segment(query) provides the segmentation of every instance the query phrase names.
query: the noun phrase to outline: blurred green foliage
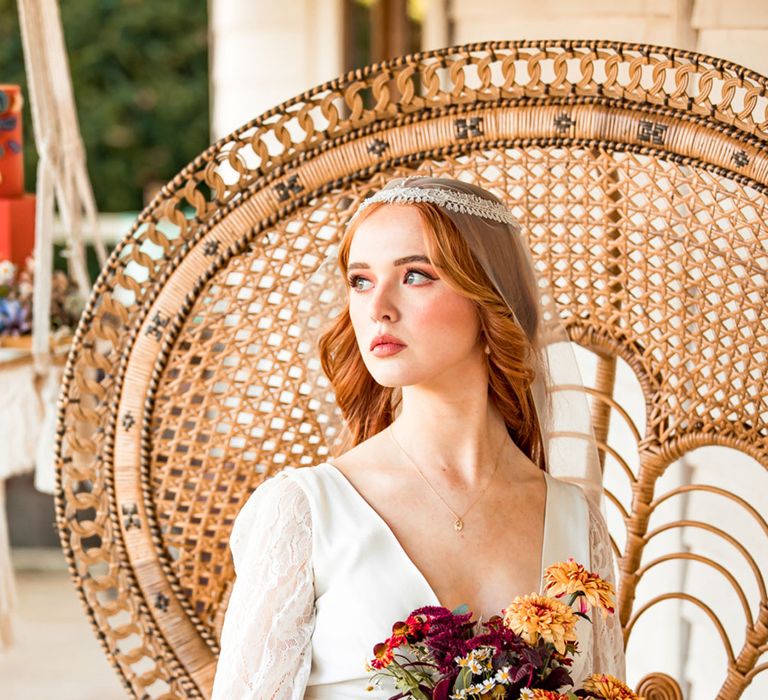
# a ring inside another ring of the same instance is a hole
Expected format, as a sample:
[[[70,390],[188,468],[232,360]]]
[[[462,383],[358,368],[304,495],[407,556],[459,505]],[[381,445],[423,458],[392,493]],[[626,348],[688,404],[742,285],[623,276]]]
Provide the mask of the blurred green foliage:
[[[89,171],[100,212],[142,210],[145,190],[165,183],[209,144],[208,60],[207,7],[205,0],[167,0],[155,3],[138,0],[67,0],[60,5],[82,137],[86,147]],[[15,0],[0,0],[0,83],[21,83],[25,99],[24,122],[26,190],[34,191],[36,158]]]

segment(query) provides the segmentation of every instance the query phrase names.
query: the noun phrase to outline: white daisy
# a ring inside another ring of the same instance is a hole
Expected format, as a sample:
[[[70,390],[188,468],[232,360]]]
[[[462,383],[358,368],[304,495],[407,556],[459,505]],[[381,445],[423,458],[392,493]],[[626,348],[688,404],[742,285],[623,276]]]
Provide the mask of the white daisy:
[[[496,686],[496,682],[491,678],[492,679],[487,679],[482,682],[482,687],[483,691],[487,691],[490,690]]]
[[[0,285],[10,285],[15,277],[16,269],[15,264],[8,260],[2,260],[0,263]]]

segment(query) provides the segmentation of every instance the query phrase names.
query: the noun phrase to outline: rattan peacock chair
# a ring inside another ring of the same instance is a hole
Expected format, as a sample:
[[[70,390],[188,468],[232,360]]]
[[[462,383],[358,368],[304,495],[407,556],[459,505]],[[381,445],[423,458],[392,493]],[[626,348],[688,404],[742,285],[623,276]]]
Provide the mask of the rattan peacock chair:
[[[279,105],[211,146],[160,191],[109,259],[79,325],[67,367],[59,409],[56,516],[72,576],[104,650],[130,692],[140,698],[209,697],[215,669],[219,633],[233,571],[227,543],[234,517],[256,485],[283,466],[310,466],[329,454],[321,428],[328,417],[317,397],[328,390],[308,369],[293,327],[296,291],[308,279],[362,197],[396,175],[428,173],[470,179],[503,196],[522,221],[537,265],[551,277],[573,342],[598,359],[591,392],[595,427],[603,452],[606,482],[625,485],[608,491],[621,580],[617,607],[629,649],[637,620],[652,608],[682,600],[697,608],[722,639],[725,662],[710,697],[736,700],[767,665],[760,658],[768,648],[768,602],[760,563],[768,528],[759,511],[731,490],[695,482],[661,490],[664,475],[683,455],[700,446],[719,445],[743,451],[760,465],[758,491],[768,485],[768,407],[766,391],[768,231],[765,220],[768,197],[768,79],[723,60],[661,47],[598,41],[486,42],[411,55],[348,73]],[[707,600],[670,588],[641,605],[638,591],[649,571],[685,558],[724,576],[744,611],[746,626],[720,620]],[[650,529],[660,505],[698,491],[735,506],[757,524],[759,552],[750,554],[726,526],[680,518]],[[718,536],[748,560],[751,580],[738,580],[726,567],[700,553],[669,551],[649,562],[650,537],[686,526]],[[628,367],[643,392],[645,423],[639,428],[613,391],[618,366]],[[683,698],[677,682],[665,673],[647,673],[638,687],[650,700]],[[607,442],[610,418],[631,428],[635,466]]]

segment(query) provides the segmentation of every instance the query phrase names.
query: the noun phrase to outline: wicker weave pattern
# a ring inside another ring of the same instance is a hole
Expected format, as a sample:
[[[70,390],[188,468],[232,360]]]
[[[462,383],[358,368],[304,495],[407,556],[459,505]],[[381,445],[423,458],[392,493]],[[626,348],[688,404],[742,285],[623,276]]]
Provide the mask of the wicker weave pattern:
[[[640,468],[626,473],[632,499],[607,494],[625,513],[626,533],[614,533],[621,562],[620,614],[628,636],[642,611],[633,608],[651,516],[658,503],[676,495],[656,493],[656,482],[669,463],[699,445],[720,444],[738,448],[768,467],[768,409],[765,380],[768,316],[765,311],[768,234],[766,224],[768,81],[744,69],[709,57],[653,47],[590,42],[481,44],[421,54],[348,74],[286,102],[209,148],[162,190],[109,260],[83,317],[67,367],[59,422],[57,520],[73,576],[106,653],[136,697],[208,697],[214,673],[218,628],[232,571],[226,542],[235,513],[263,477],[287,465],[310,465],[328,453],[318,433],[331,409],[325,384],[305,366],[303,341],[292,332],[297,289],[307,280],[360,201],[392,176],[431,173],[471,178],[504,198],[523,223],[537,264],[551,277],[572,338],[601,356],[595,424],[598,437],[607,435],[608,420],[627,420],[610,392],[617,357],[632,366],[648,404],[644,427],[635,426]],[[729,660],[717,698],[736,700],[750,681],[768,639],[768,601],[760,567],[754,564],[756,598],[744,598],[747,627],[742,638],[731,639],[713,612]],[[657,673],[643,680],[647,697],[677,697],[675,680]],[[756,511],[751,513],[767,536],[768,525]]]

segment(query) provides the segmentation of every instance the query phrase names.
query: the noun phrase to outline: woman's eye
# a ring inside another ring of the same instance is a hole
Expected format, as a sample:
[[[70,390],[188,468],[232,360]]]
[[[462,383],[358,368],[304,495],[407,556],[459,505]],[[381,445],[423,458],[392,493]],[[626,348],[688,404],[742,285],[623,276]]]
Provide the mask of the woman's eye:
[[[424,280],[434,280],[434,278],[427,274],[418,270],[407,270],[405,277],[406,282],[409,278],[411,279],[415,279],[418,284],[420,276]],[[411,277],[412,275],[416,275],[416,278]]]
[[[370,283],[370,281],[362,277],[358,276],[351,276],[348,281],[350,287],[356,290],[360,291],[364,291],[365,287],[361,287],[361,283]]]
[[[358,286],[358,282],[371,282],[364,277],[360,277],[360,275],[351,275],[347,281],[352,289],[355,289],[359,292],[365,290]],[[425,279],[430,280],[434,280],[435,278],[420,270],[407,270],[402,280],[407,280],[412,275],[419,275]]]

